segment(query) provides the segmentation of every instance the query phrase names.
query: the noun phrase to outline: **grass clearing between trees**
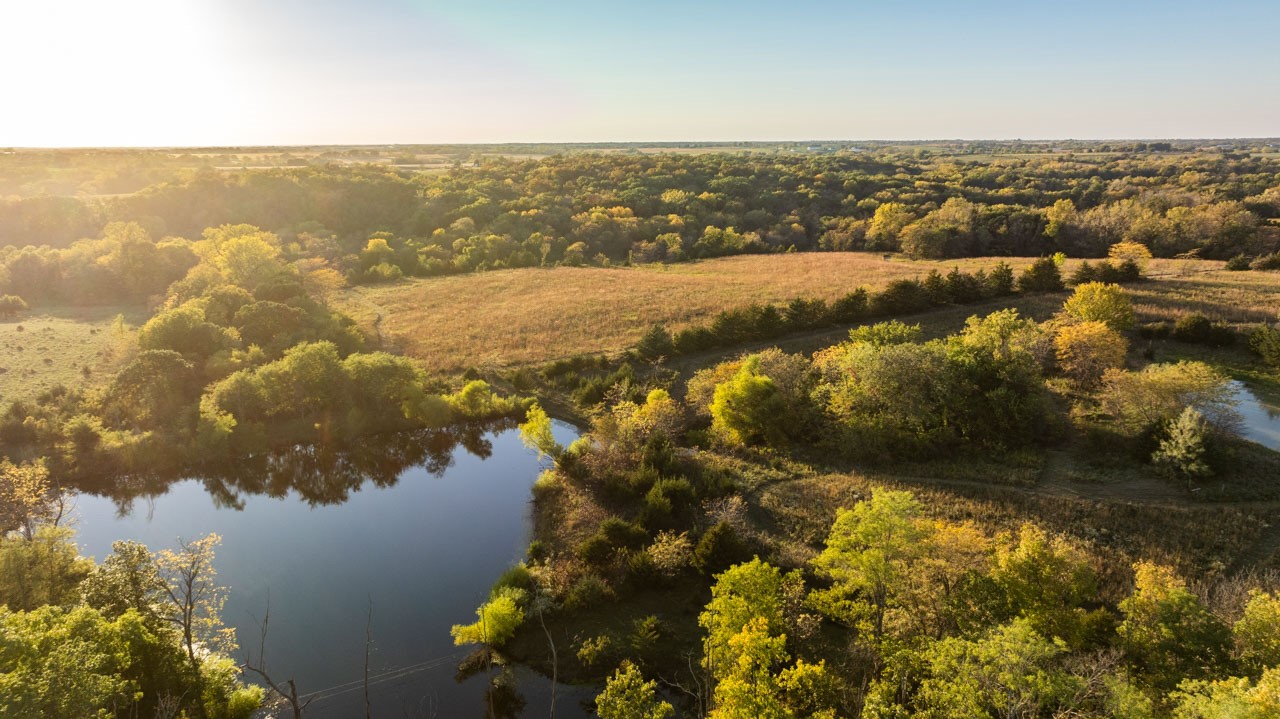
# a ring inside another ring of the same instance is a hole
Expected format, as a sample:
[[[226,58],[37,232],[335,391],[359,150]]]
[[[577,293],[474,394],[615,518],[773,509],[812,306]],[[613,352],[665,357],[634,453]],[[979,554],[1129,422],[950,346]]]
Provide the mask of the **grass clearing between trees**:
[[[913,261],[896,256],[887,262],[880,253],[823,253],[739,256],[679,264],[607,268],[518,269],[407,281],[388,285],[353,287],[331,297],[334,307],[353,316],[365,330],[437,372],[455,372],[474,366],[494,369],[529,366],[586,353],[616,352],[633,346],[654,323],[663,323],[672,331],[707,322],[719,312],[755,303],[783,303],[795,298],[833,300],[861,287],[877,290],[898,279],[923,277],[934,269],[944,274],[955,268],[968,273],[1007,261],[1017,273],[1034,258],[972,258],[936,261]],[[1147,272],[1159,276],[1187,274],[1180,281],[1222,264],[1202,261],[1152,260]],[[1080,261],[1070,260],[1063,269],[1068,277]],[[957,308],[962,314],[980,311],[977,306]]]
[[[0,398],[6,401],[33,399],[41,393],[60,384],[73,389],[97,385],[109,380],[140,318],[140,308],[120,306],[116,307],[38,307],[17,319],[0,322]],[[115,318],[122,314],[126,317],[125,326],[130,336],[120,337],[115,327]]]

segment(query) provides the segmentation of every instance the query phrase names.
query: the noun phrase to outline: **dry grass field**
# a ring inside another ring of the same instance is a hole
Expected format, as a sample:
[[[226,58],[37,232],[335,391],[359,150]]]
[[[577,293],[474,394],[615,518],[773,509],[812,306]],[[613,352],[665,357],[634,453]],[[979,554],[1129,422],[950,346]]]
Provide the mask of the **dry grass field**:
[[[416,358],[432,371],[451,372],[474,366],[498,368],[534,365],[577,354],[618,351],[633,345],[653,323],[662,323],[674,330],[709,321],[717,312],[753,303],[780,303],[799,297],[833,300],[859,287],[878,289],[895,279],[920,277],[935,269],[945,273],[955,266],[966,272],[989,267],[1004,259],[1018,270],[1032,262],[1030,258],[979,258],[933,262],[895,258],[886,262],[882,255],[867,253],[800,253],[781,255],[739,256],[691,263],[620,268],[569,268],[508,270],[346,289],[332,298],[333,303],[390,346]],[[1155,275],[1175,275],[1212,269],[1220,263],[1153,261],[1147,271]]]
[[[1219,269],[1180,276],[1176,275],[1161,278],[1155,282],[1131,286],[1129,290],[1140,319],[1145,321],[1162,320],[1175,320],[1184,314],[1201,313],[1213,320],[1239,325],[1274,322],[1280,317],[1280,273],[1256,271],[1231,272]]]
[[[100,384],[111,377],[123,348],[128,346],[138,317],[136,308],[40,308],[15,320],[0,323],[0,401],[29,400],[57,385],[76,388]],[[127,335],[122,337],[114,328],[116,316],[123,312],[127,318],[126,327]]]
[[[336,308],[352,315],[366,328],[375,329],[387,343],[424,362],[431,370],[452,371],[471,366],[522,366],[585,353],[621,350],[635,343],[653,323],[664,323],[673,330],[703,322],[722,310],[757,302],[784,302],[796,297],[834,299],[859,287],[878,288],[897,278],[921,276],[932,269],[974,269],[994,264],[993,260],[969,260],[947,263],[886,261],[879,255],[847,253],[802,253],[785,255],[741,256],[692,263],[621,268],[569,267],[499,271],[411,281],[381,286],[352,288],[333,298]]]

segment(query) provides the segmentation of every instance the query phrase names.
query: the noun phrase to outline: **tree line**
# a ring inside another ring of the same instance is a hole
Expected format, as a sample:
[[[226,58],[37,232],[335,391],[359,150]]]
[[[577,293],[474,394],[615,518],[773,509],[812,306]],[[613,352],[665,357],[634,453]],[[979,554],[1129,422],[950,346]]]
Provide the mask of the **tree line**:
[[[201,170],[119,197],[96,199],[48,196],[0,201],[0,266],[0,290],[26,299],[86,303],[142,301],[154,296],[195,263],[191,249],[207,226],[250,224],[275,233],[284,252],[353,284],[511,267],[668,262],[743,253],[864,250],[933,258],[998,255],[1100,257],[1116,242],[1140,243],[1156,256],[1196,255],[1211,259],[1253,258],[1276,251],[1280,242],[1280,166],[1267,155],[1207,153],[1093,155],[1082,153],[977,160],[882,148],[863,152],[673,155],[562,154],[536,160],[487,159],[438,174],[419,174],[384,166],[339,165],[236,171]]]

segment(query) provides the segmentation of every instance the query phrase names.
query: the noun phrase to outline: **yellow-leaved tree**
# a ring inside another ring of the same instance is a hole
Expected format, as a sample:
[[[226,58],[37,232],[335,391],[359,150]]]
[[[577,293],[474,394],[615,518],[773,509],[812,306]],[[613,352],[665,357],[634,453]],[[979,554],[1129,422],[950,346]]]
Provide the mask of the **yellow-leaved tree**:
[[[1100,382],[1107,369],[1123,368],[1127,351],[1127,342],[1123,336],[1102,321],[1086,321],[1061,326],[1054,337],[1054,346],[1059,367],[1062,373],[1084,388],[1094,387]]]

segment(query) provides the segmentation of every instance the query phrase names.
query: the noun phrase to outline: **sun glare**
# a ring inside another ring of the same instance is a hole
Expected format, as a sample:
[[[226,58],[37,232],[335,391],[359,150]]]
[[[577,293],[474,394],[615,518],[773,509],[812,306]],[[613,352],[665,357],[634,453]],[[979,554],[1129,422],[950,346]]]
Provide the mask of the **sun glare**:
[[[0,50],[0,60],[7,69],[7,97],[22,98],[22,106],[11,108],[0,116],[0,143],[15,137],[30,145],[149,145],[174,143],[208,134],[227,118],[226,108],[219,105],[220,90],[226,86],[226,69],[217,62],[216,46],[221,36],[215,12],[205,3],[186,0],[122,0],[114,3],[91,0],[55,0],[51,2],[14,2],[1,12],[7,32]]]

